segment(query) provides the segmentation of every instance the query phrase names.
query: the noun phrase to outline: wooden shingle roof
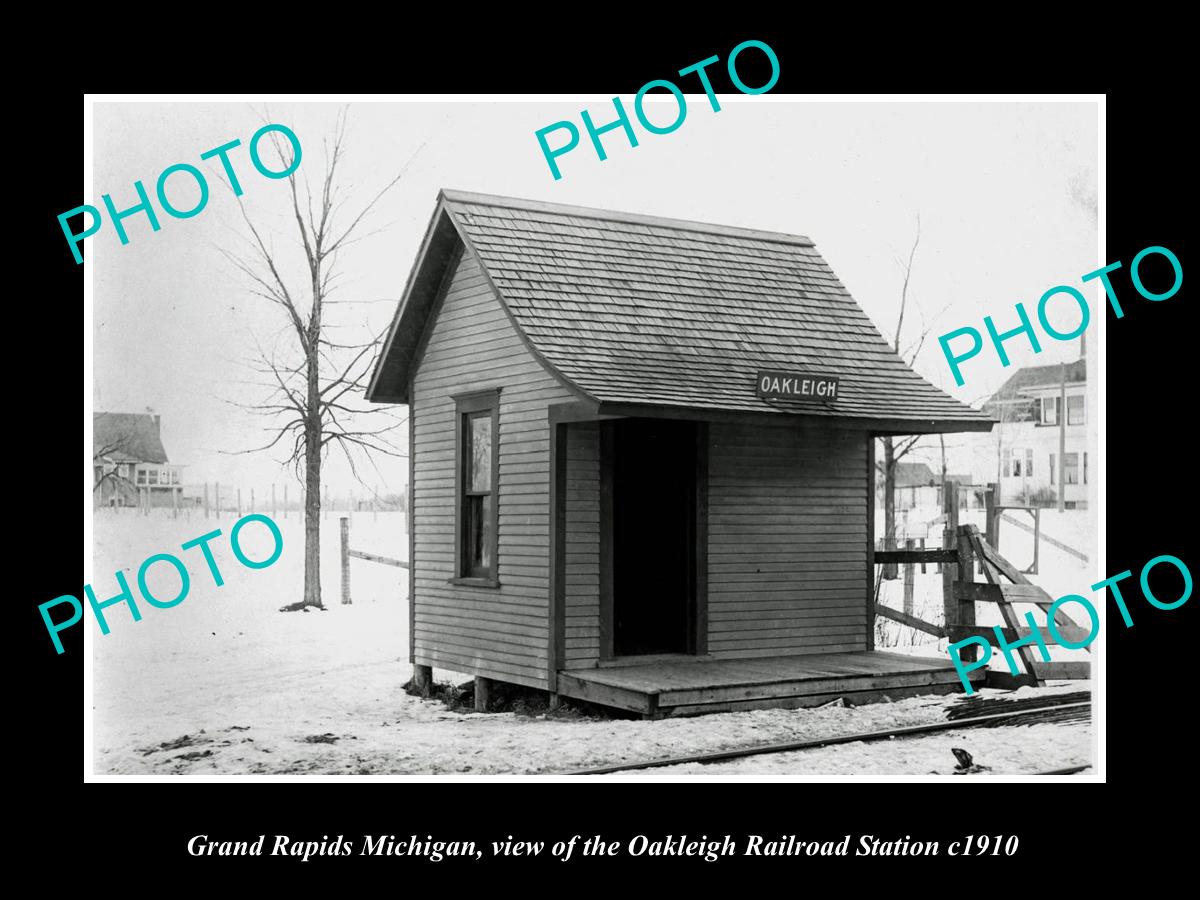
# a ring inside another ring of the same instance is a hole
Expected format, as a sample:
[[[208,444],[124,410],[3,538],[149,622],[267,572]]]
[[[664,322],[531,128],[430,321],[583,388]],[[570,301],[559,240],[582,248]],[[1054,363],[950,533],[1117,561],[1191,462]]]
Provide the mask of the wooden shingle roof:
[[[405,348],[416,343],[405,335],[425,325],[417,320],[430,301],[412,295],[415,286],[436,284],[435,273],[421,273],[426,257],[449,258],[436,247],[451,239],[446,223],[479,261],[515,325],[547,368],[583,398],[616,408],[701,409],[911,422],[915,430],[988,430],[991,418],[950,397],[909,368],[894,352],[806,237],[473,194],[444,191],[368,398],[406,402],[408,367]],[[831,403],[760,399],[755,393],[756,373],[769,369],[838,376],[838,399]]]

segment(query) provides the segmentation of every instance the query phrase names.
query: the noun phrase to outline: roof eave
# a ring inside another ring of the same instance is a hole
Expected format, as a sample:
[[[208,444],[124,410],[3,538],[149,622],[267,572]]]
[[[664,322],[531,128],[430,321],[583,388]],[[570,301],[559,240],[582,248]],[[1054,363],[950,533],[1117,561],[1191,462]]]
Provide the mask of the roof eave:
[[[440,191],[437,200],[383,346],[364,395],[367,401],[378,403],[408,403],[410,366],[425,325],[426,315],[433,306],[434,297],[450,255],[442,244],[462,241],[446,210],[444,196]],[[434,262],[438,264],[436,272],[431,271]],[[433,291],[426,290],[431,282]]]
[[[972,432],[990,432],[996,421],[986,417],[967,419],[917,418],[883,418],[875,417],[815,415],[802,412],[762,412],[711,407],[692,407],[603,401],[598,404],[596,417],[654,417],[769,424],[800,420],[812,423],[824,423],[846,428],[862,429],[878,436]]]

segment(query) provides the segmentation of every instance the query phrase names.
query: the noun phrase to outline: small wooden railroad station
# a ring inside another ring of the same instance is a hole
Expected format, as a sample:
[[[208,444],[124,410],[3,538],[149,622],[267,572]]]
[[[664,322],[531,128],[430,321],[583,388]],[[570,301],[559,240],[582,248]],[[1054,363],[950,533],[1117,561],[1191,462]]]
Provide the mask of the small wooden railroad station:
[[[904,365],[806,237],[454,191],[441,192],[367,393],[368,400],[410,407],[409,638],[416,683],[429,682],[434,667],[475,675],[477,704],[486,707],[489,684],[499,680],[657,717],[772,706],[793,707],[963,689],[950,661],[874,651],[873,645],[875,564],[873,438],[885,435],[991,430],[992,419],[945,394]],[[924,552],[923,561],[958,560],[953,530],[945,547]]]

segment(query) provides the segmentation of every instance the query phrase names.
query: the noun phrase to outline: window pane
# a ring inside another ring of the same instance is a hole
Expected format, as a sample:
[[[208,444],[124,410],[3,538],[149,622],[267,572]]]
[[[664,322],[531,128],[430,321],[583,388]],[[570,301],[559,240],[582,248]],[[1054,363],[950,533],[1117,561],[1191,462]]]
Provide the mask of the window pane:
[[[468,472],[466,480],[469,492],[486,492],[491,490],[492,421],[490,413],[485,414],[469,417],[469,437],[470,453],[468,459]]]
[[[1064,484],[1079,484],[1079,470],[1078,453],[1066,453],[1064,456]]]
[[[148,474],[149,480],[150,485],[157,485],[157,470],[151,469]]]
[[[1057,424],[1057,410],[1058,398],[1043,398],[1043,422],[1046,424]]]
[[[493,496],[489,494],[481,497],[481,516],[482,520],[480,554],[482,568],[490,575],[492,571],[493,563],[491,551],[492,542],[492,512]]]
[[[1084,424],[1085,420],[1085,398],[1081,395],[1067,397],[1067,414],[1068,412],[1067,424],[1072,425]]]
[[[473,574],[482,566],[482,542],[483,532],[482,497],[474,496],[465,498],[464,507],[465,528],[464,537],[465,574]]]
[[[491,574],[492,561],[491,550],[491,511],[493,499],[491,495],[467,496],[464,503],[465,535],[464,547],[465,567],[464,575],[472,576],[487,576]]]

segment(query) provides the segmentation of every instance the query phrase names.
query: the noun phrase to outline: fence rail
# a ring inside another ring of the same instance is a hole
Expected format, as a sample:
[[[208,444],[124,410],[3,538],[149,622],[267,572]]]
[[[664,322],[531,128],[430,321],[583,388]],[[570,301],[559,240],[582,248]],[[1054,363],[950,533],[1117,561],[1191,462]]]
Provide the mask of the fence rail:
[[[350,558],[356,558],[380,564],[406,569],[411,569],[410,563],[389,557],[350,549],[350,523],[348,517],[340,517],[341,578],[341,604],[346,605],[352,604],[350,588]]]
[[[1006,509],[1025,509],[997,505],[995,485],[989,485],[985,497],[986,518],[984,535],[975,525],[959,524],[958,484],[948,479],[943,493],[945,521],[942,548],[914,549],[912,539],[908,539],[904,550],[874,550],[873,560],[878,566],[904,565],[904,611],[896,610],[878,602],[880,586],[884,577],[882,569],[876,579],[874,614],[955,643],[971,637],[992,637],[997,629],[975,625],[975,603],[995,604],[1005,624],[998,630],[1009,643],[1032,636],[1033,630],[1022,626],[1013,609],[1013,603],[1032,604],[1047,612],[1052,608],[1051,595],[1024,576],[1037,573],[1037,542],[1040,537],[1038,510],[1033,509],[1034,562],[1022,573],[998,552],[1000,518]],[[1017,675],[988,671],[988,683],[1000,686],[1040,685],[1047,678],[1089,678],[1091,669],[1087,663],[1044,663],[1034,659],[1028,645],[1017,647],[1025,672]],[[928,622],[912,614],[912,586],[914,566],[939,562],[942,573],[944,625]],[[1042,636],[1046,643],[1077,645],[1089,638],[1089,630],[1081,627],[1057,609],[1054,616],[1057,638]],[[973,662],[977,657],[977,646],[969,645],[960,649],[962,661]],[[973,581],[976,563],[987,581]]]

